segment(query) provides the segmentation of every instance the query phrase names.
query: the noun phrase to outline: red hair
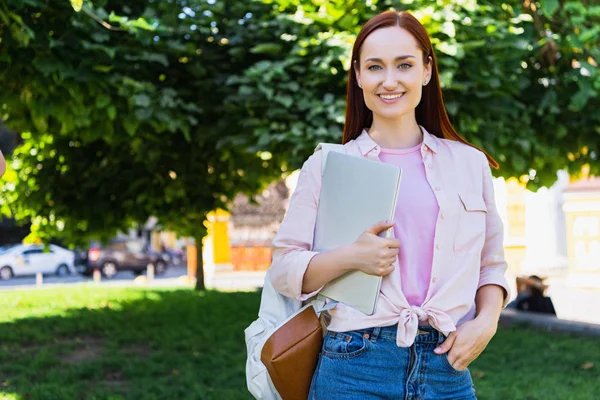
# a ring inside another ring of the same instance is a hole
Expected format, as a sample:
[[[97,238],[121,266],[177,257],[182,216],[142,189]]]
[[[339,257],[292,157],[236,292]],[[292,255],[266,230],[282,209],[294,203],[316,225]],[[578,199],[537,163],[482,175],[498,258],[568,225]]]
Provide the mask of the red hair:
[[[363,129],[370,127],[373,121],[373,112],[367,108],[364,99],[362,89],[359,88],[354,69],[360,62],[360,55],[363,43],[368,36],[376,30],[389,27],[399,27],[409,32],[416,40],[423,54],[423,61],[426,65],[430,57],[432,64],[432,74],[429,84],[424,87],[421,100],[416,109],[415,113],[417,123],[422,126],[430,133],[438,137],[461,142],[484,152],[491,166],[497,169],[499,165],[491,156],[481,149],[468,142],[459,135],[451,124],[444,105],[435,55],[428,33],[420,22],[408,12],[386,11],[371,18],[362,28],[355,41],[352,52],[351,67],[348,74],[347,95],[347,102],[342,143],[358,138]]]

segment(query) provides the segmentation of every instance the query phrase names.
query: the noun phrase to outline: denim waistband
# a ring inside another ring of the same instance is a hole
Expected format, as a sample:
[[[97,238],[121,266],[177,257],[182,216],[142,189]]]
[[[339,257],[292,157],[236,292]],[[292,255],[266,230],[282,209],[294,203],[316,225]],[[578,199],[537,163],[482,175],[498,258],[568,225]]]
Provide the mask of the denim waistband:
[[[430,325],[419,325],[414,343],[440,343],[446,338],[443,334]],[[396,324],[391,326],[379,327],[375,327],[355,330],[363,335],[367,334],[371,341],[375,341],[379,338],[387,338],[395,341],[397,333],[398,325]]]

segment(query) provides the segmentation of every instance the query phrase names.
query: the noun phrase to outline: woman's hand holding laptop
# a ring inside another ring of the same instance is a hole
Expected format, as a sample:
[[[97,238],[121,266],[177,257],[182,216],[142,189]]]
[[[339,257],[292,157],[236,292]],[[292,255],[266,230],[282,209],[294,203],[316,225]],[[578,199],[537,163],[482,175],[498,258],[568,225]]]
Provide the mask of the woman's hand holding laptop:
[[[399,252],[400,242],[398,239],[385,238],[378,236],[383,232],[393,227],[395,223],[394,221],[380,221],[367,229],[363,233],[349,248],[353,255],[352,260],[352,267],[365,273],[370,275],[381,276],[385,276],[391,273],[394,269],[394,263],[397,258]]]

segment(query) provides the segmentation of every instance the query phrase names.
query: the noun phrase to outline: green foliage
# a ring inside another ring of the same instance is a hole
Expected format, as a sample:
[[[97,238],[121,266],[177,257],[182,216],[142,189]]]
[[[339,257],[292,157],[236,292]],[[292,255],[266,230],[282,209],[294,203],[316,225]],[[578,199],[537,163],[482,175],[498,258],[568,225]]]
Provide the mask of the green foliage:
[[[107,238],[134,222],[144,222],[153,214],[161,225],[187,236],[202,237],[205,233],[204,221],[207,213],[219,207],[227,208],[227,201],[239,192],[254,193],[281,173],[282,157],[274,156],[269,160],[240,146],[224,145],[224,139],[245,135],[237,120],[225,118],[226,77],[232,73],[221,44],[207,40],[210,30],[191,28],[192,22],[180,20],[181,9],[168,4],[156,5],[140,1],[121,6],[118,2],[100,1],[84,4],[79,14],[67,2],[30,6],[9,0],[9,6],[20,8],[23,23],[31,31],[30,40],[20,41],[8,30],[0,28],[2,42],[7,44],[0,51],[3,72],[0,81],[5,90],[0,94],[4,120],[10,128],[23,132],[24,145],[14,152],[12,170],[7,173],[2,211],[20,221],[34,220],[35,234],[45,239],[58,235],[73,243],[83,243],[89,236]],[[201,14],[194,23],[208,29],[213,19]],[[243,9],[237,7],[241,19]]]
[[[282,48],[278,56],[271,56],[228,81],[239,88],[231,102],[252,116],[244,121],[255,135],[247,143],[283,151],[290,149],[290,161],[297,167],[319,141],[339,141],[343,122],[345,79],[349,66],[350,45],[360,26],[373,14],[393,6],[399,10],[408,9],[426,26],[436,51],[448,113],[459,132],[469,140],[491,153],[501,163],[500,176],[524,177],[531,189],[552,184],[556,179],[556,171],[563,168],[577,176],[583,165],[590,163],[592,174],[599,174],[600,114],[594,111],[600,106],[600,76],[598,72],[600,21],[598,6],[586,6],[574,1],[557,6],[558,2],[545,1],[541,9],[524,8],[521,1],[495,3],[466,1],[413,1],[409,5],[394,1],[373,2],[371,8],[354,2],[327,2],[327,6],[315,7],[303,3],[303,15],[283,34],[275,30],[267,31],[259,42],[278,43]],[[297,3],[279,1],[281,7],[297,7]],[[288,21],[293,10],[280,20]]]
[[[598,150],[600,139],[600,75],[598,71],[600,10],[594,1],[545,1],[537,3],[512,0],[500,2],[414,0],[410,4],[389,0],[368,1],[262,0],[243,2],[234,0],[170,2],[136,0],[125,3],[109,0],[82,1],[0,0],[0,117],[10,128],[23,133],[24,144],[17,150],[3,190],[2,212],[23,221],[33,220],[38,235],[47,238],[58,234],[70,242],[84,241],[89,235],[108,237],[118,229],[155,215],[162,225],[185,235],[202,237],[206,212],[226,206],[237,192],[253,193],[275,177],[299,167],[319,141],[339,142],[343,125],[345,85],[352,42],[362,24],[375,14],[388,8],[409,9],[427,27],[437,52],[444,94],[451,119],[461,134],[499,159],[501,176],[525,176],[531,189],[553,183],[560,168],[577,175],[584,164],[591,164],[591,174],[600,174]]]

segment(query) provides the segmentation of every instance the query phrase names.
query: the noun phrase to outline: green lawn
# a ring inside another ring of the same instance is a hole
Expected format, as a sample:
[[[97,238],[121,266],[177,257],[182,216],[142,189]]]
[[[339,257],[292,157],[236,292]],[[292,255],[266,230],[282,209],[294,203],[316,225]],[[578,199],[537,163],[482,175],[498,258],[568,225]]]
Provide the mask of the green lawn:
[[[156,290],[88,287],[53,290],[49,289],[0,293],[0,399],[219,399],[250,399],[245,387],[245,349],[243,330],[255,317],[259,302],[259,293],[226,293],[211,291],[203,294],[185,290]],[[500,330],[482,357],[471,366],[479,399],[600,399],[600,341],[596,338],[580,338],[534,331],[522,327]]]

